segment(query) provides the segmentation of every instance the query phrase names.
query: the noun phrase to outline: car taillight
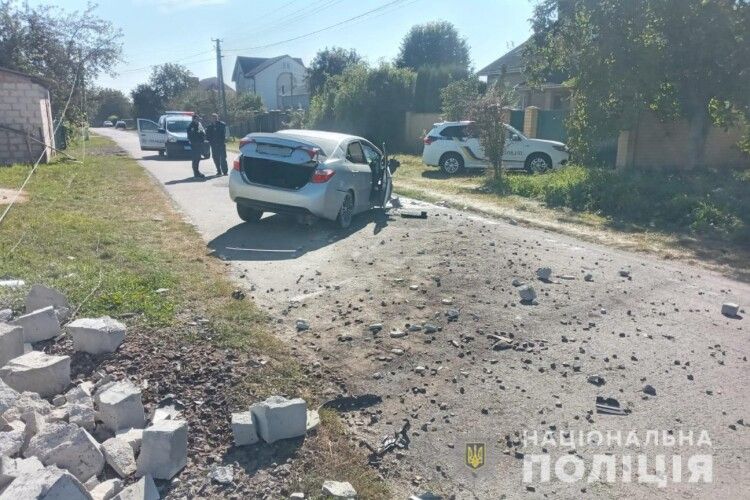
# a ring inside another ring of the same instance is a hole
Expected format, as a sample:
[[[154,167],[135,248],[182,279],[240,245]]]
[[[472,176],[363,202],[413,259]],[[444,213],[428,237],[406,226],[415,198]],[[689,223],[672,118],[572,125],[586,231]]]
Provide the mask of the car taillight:
[[[240,171],[241,167],[241,163],[239,158],[238,158],[233,161],[233,170]]]
[[[423,138],[423,142],[425,145],[429,145],[434,142],[438,138],[431,136],[426,136]]]
[[[249,144],[257,142],[254,139],[245,137],[247,138],[244,138],[239,141],[239,148],[241,148],[246,145]]]
[[[331,169],[322,169],[320,170],[315,170],[311,180],[312,183],[324,183],[330,180],[334,175],[335,171]]]

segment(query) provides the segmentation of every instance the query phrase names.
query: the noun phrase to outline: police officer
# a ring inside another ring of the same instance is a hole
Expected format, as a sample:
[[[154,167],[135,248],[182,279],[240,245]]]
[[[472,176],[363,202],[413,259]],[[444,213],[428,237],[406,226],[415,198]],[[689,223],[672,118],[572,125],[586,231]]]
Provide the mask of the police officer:
[[[212,123],[206,127],[206,135],[211,147],[211,152],[217,172],[217,176],[228,174],[227,156],[225,140],[226,138],[226,124],[219,120],[219,115],[216,113],[212,113]]]
[[[206,137],[206,133],[200,121],[200,117],[197,115],[193,115],[192,120],[187,130],[187,136],[191,146],[192,167],[194,176],[196,178],[206,178],[199,170],[199,163],[202,158],[202,153]]]

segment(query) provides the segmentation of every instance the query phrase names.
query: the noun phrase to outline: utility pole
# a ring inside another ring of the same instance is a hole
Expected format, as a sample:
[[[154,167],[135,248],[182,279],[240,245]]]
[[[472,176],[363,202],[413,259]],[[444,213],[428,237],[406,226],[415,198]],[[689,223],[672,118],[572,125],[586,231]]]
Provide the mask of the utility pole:
[[[216,46],[217,70],[217,77],[221,99],[223,115],[224,120],[228,120],[228,116],[226,100],[224,80],[223,77],[222,61],[221,48],[222,39],[212,39]]]

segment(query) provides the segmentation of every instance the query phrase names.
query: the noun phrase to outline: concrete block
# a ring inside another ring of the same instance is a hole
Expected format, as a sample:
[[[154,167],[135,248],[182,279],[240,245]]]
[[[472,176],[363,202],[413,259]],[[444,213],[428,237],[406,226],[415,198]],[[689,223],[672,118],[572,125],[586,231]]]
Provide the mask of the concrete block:
[[[38,471],[22,474],[13,481],[0,496],[0,500],[38,499],[43,500],[91,500],[91,496],[80,481],[69,473],[54,467],[48,467]]]
[[[36,412],[42,415],[48,420],[53,409],[52,405],[48,402],[40,397],[39,394],[32,392],[24,392],[19,394],[11,406],[7,409],[3,415],[6,420],[21,420],[23,416],[29,412]]]
[[[152,477],[150,475],[146,475],[138,481],[124,489],[112,499],[115,500],[159,500],[160,496]]]
[[[42,397],[50,397],[60,393],[70,384],[70,357],[66,356],[49,355],[39,351],[33,351],[12,360],[0,369],[0,376],[6,384],[18,391],[36,392]]]
[[[96,414],[94,407],[93,399],[85,389],[79,386],[76,386],[68,391],[65,396],[67,401],[68,418],[69,422],[78,425],[88,431],[93,433],[95,426],[95,420]]]
[[[237,413],[233,413],[231,423],[234,439],[235,446],[243,446],[257,443],[259,439],[255,423],[253,420],[252,414],[249,410],[245,412]]]
[[[74,350],[85,352],[92,354],[101,354],[114,352],[124,340],[127,326],[107,316],[99,318],[83,318],[75,320],[66,326],[72,337]]]
[[[6,323],[0,323],[0,367],[5,365],[10,360],[24,354],[23,328],[18,325],[10,325]]]
[[[24,434],[24,449],[26,448],[33,437],[42,431],[47,424],[47,422],[43,416],[35,411],[31,410],[20,416],[25,425]]]
[[[123,487],[123,482],[119,479],[109,479],[97,485],[89,490],[93,500],[109,500],[122,491]]]
[[[14,405],[19,398],[18,392],[9,386],[4,382],[0,378],[0,416],[7,410],[14,406]]]
[[[272,443],[278,440],[297,437],[305,435],[306,431],[307,412],[306,403],[303,399],[299,398],[289,400],[280,396],[273,396],[262,402],[251,406],[250,410],[255,420],[259,435],[266,443]]]
[[[124,478],[128,477],[136,471],[136,464],[133,450],[129,443],[115,437],[107,440],[102,443],[101,447],[105,460],[117,474]]]
[[[328,481],[323,482],[322,489],[322,493],[327,496],[337,498],[353,499],[357,497],[357,492],[349,482]]]
[[[98,443],[94,439],[88,432],[73,424],[57,423],[51,423],[43,428],[41,432],[32,438],[24,453],[25,457],[36,456],[47,466],[54,465],[70,472],[80,481],[84,482],[102,472],[105,461]]]
[[[726,316],[734,318],[738,315],[739,311],[739,305],[735,303],[728,302],[723,304],[722,303],[721,313]]]
[[[115,433],[120,430],[132,428],[143,428],[145,424],[145,413],[142,401],[141,391],[128,381],[114,383],[96,396],[98,402],[99,418],[108,429]]]
[[[16,459],[5,456],[0,456],[0,491],[17,477],[21,475],[35,472],[44,469],[43,464],[35,457],[31,457],[26,459],[22,458],[18,458]]]
[[[0,456],[12,457],[21,452],[24,444],[24,429],[14,429],[6,432],[0,432]]]
[[[58,291],[38,284],[33,285],[26,298],[25,303],[25,310],[27,313],[51,306],[53,307],[60,321],[63,322],[67,320],[71,312],[71,308],[67,298]]]
[[[30,312],[15,319],[12,323],[23,327],[24,341],[29,343],[33,343],[49,339],[55,337],[60,334],[60,326],[58,318],[53,307],[50,306]]]
[[[180,471],[187,463],[187,447],[188,427],[186,421],[176,420],[163,420],[144,430],[140,454],[137,461],[137,471],[139,476],[148,474],[157,479],[170,479]]]
[[[133,454],[138,454],[141,446],[143,435],[143,429],[132,428],[125,430],[117,432],[115,437],[126,442],[130,445],[133,450]]]

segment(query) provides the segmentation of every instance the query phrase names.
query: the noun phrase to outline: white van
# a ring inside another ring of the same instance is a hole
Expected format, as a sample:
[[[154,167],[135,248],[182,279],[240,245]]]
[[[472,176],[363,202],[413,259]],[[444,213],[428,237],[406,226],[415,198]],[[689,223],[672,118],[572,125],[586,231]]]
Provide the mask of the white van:
[[[168,111],[158,119],[158,123],[150,120],[141,118],[137,119],[137,126],[141,150],[146,151],[158,151],[160,156],[173,157],[191,155],[191,146],[187,138],[187,129],[192,120],[194,113],[187,111]],[[202,158],[210,158],[210,147],[207,141],[203,146]]]

